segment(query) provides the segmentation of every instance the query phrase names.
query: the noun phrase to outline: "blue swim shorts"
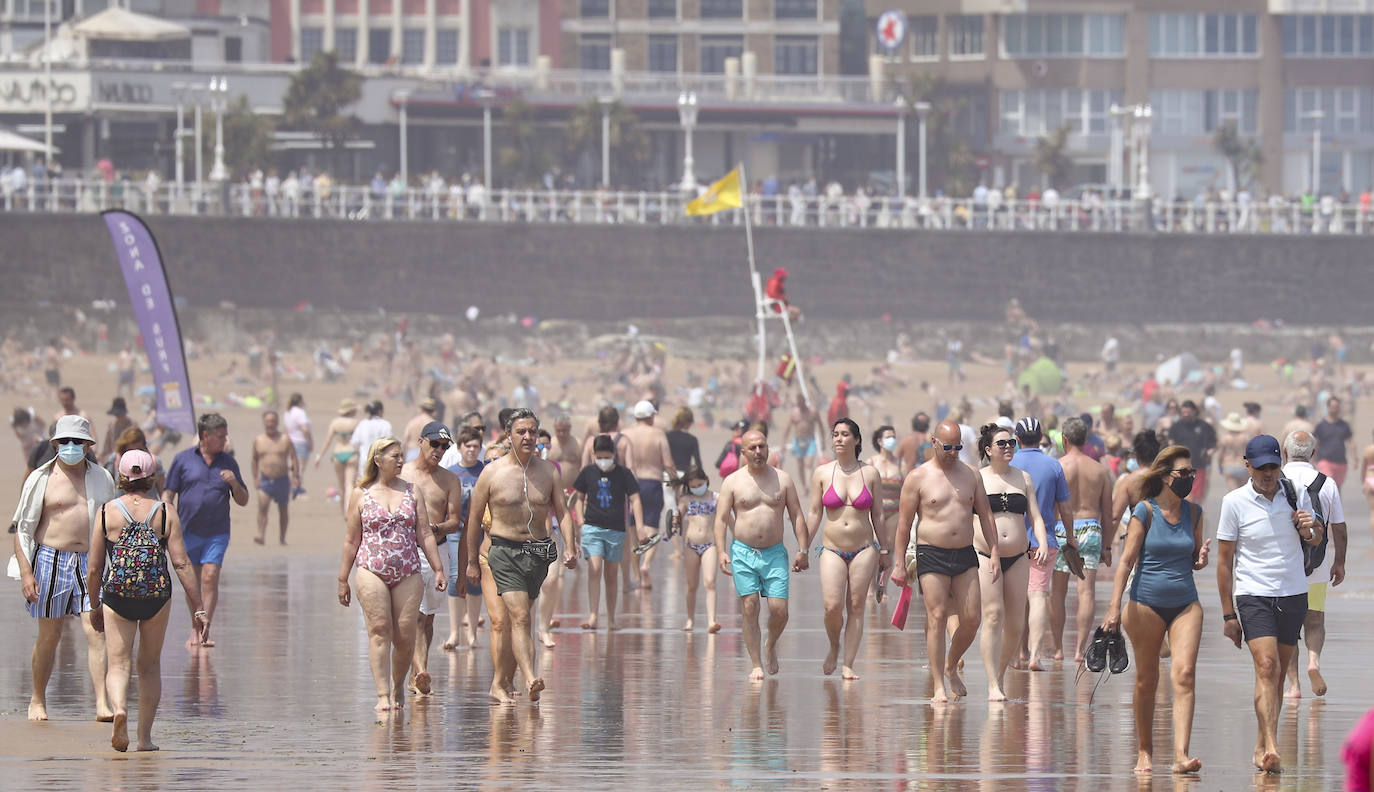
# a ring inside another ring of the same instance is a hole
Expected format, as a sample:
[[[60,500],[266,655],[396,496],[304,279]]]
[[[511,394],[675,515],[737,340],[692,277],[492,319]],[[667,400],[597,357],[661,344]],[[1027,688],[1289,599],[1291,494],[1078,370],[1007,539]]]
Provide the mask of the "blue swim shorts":
[[[221,565],[228,547],[230,536],[228,532],[207,537],[189,532],[183,532],[183,539],[188,556],[193,565],[200,566],[207,563]]]
[[[1076,519],[1074,523],[1075,534],[1085,570],[1094,570],[1098,568],[1102,552],[1102,533],[1099,521],[1095,519]],[[1055,526],[1055,535],[1061,548],[1065,545],[1067,539],[1063,522],[1057,522]],[[1055,559],[1055,572],[1070,573],[1069,569],[1061,552]]]
[[[87,568],[87,553],[58,550],[39,544],[32,565],[34,575],[38,585],[38,598],[36,602],[25,602],[29,615],[35,618],[58,618],[70,615],[77,615],[92,610],[86,586]]]
[[[731,543],[731,569],[737,594],[742,597],[761,592],[770,599],[787,599],[789,591],[789,562],[787,549],[782,542],[768,548],[760,549],[736,540]]]
[[[606,529],[591,525],[583,525],[581,533],[580,542],[583,553],[587,558],[596,557],[601,557],[610,562],[621,562],[623,557],[623,551],[626,539],[626,531],[620,530]]]
[[[291,498],[292,489],[289,475],[276,478],[260,477],[257,486],[262,493],[280,505],[287,505]]]

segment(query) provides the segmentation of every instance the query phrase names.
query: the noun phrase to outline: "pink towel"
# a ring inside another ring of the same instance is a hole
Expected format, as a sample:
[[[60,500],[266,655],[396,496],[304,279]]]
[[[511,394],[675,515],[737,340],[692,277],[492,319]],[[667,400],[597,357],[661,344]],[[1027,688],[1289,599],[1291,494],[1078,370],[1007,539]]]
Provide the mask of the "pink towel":
[[[896,605],[894,609],[891,624],[899,630],[904,630],[905,628],[911,601],[913,588],[909,585],[902,588]]]

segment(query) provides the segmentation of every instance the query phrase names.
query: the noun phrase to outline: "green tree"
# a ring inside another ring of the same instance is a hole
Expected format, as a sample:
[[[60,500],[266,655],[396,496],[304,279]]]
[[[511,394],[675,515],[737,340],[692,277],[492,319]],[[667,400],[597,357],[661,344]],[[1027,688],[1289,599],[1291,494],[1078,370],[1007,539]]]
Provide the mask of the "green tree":
[[[287,125],[299,129],[315,132],[330,150],[335,174],[340,172],[340,154],[346,141],[352,136],[358,119],[344,111],[358,101],[361,95],[361,78],[355,73],[339,66],[336,54],[331,51],[317,51],[308,66],[293,75],[283,101],[285,109],[284,120]]]
[[[502,134],[492,133],[502,141],[497,153],[501,181],[507,186],[520,188],[538,186],[544,172],[550,169],[556,160],[539,138],[534,109],[524,100],[517,98],[505,107],[502,117],[506,129]]]
[[[1065,125],[1048,135],[1038,138],[1035,144],[1033,156],[1034,167],[1046,176],[1050,186],[1057,189],[1064,186],[1072,166],[1072,161],[1067,152],[1068,144],[1071,132],[1070,126]]]
[[[261,168],[265,171],[273,166],[276,156],[271,147],[275,124],[272,118],[255,114],[246,96],[241,96],[226,109],[223,124],[224,146],[225,150],[224,159],[232,180],[240,180],[257,168]],[[203,153],[206,162],[213,162],[214,138],[212,134],[203,136]],[[212,130],[215,119],[212,113],[207,120]]]
[[[932,106],[926,118],[928,187],[931,192],[940,189],[953,196],[968,196],[979,182],[980,176],[975,157],[960,123],[960,116],[968,111],[968,99],[960,94],[960,89],[928,71],[913,68],[897,80],[897,91],[906,101],[908,107],[914,108],[917,102],[928,102]],[[914,181],[919,179],[917,122],[913,111],[907,140],[909,177]]]
[[[642,167],[650,155],[650,140],[634,112],[617,100],[606,108],[610,129],[611,179],[612,185],[638,185],[642,183]],[[574,108],[564,129],[565,154],[564,165],[566,169],[574,169],[578,159],[588,152],[599,162],[602,143],[602,108],[599,100],[593,99]]]
[[[1258,179],[1262,176],[1263,154],[1256,139],[1243,137],[1239,132],[1236,122],[1232,120],[1225,123],[1216,130],[1213,140],[1214,149],[1226,158],[1231,170],[1232,182],[1237,190],[1244,189],[1253,181]]]

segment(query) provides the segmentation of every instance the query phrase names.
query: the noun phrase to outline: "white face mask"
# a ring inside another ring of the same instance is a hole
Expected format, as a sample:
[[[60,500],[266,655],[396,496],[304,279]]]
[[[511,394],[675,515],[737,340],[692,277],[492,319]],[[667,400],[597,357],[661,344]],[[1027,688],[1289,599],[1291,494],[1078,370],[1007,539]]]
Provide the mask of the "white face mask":
[[[612,458],[596,458],[595,461],[596,466],[603,472],[608,472],[615,466],[615,460]]]
[[[706,494],[709,488],[709,484],[703,484],[697,487],[691,487],[690,490],[691,494],[697,496],[702,496]]]
[[[888,451],[893,451],[897,446],[898,442],[895,437],[885,437],[882,441],[882,447]]]

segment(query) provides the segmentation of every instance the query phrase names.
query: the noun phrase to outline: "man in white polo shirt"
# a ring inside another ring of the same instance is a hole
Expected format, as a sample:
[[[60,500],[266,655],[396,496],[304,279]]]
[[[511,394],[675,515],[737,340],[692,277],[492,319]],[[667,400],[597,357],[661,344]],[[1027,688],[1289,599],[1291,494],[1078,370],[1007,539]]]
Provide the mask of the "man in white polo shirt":
[[[1252,654],[1256,674],[1255,709],[1259,728],[1253,762],[1262,772],[1280,773],[1281,765],[1276,734],[1284,669],[1295,654],[1298,636],[1307,612],[1307,585],[1300,542],[1315,544],[1320,541],[1322,528],[1310,511],[1310,501],[1305,490],[1297,490],[1298,510],[1292,508],[1280,490],[1281,460],[1278,441],[1270,435],[1258,435],[1247,443],[1244,460],[1251,480],[1223,497],[1217,532],[1218,546],[1218,589],[1222,606],[1224,634],[1239,648],[1243,637]]]
[[[1302,633],[1308,656],[1307,671],[1315,696],[1324,696],[1328,688],[1320,670],[1320,656],[1326,636],[1325,605],[1328,587],[1338,586],[1345,578],[1345,561],[1347,546],[1347,530],[1338,486],[1334,479],[1326,478],[1318,489],[1318,514],[1326,523],[1329,543],[1321,563],[1308,576],[1308,609]],[[1322,476],[1311,463],[1317,442],[1311,433],[1300,430],[1289,434],[1283,441],[1284,454],[1287,461],[1282,473],[1293,482],[1295,489],[1311,491],[1318,476]],[[1287,667],[1288,687],[1285,696],[1289,698],[1301,698],[1298,669],[1299,658],[1296,651],[1293,660]]]

